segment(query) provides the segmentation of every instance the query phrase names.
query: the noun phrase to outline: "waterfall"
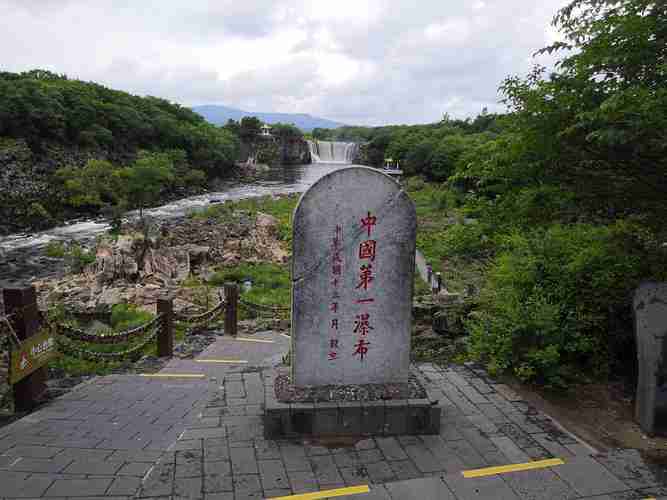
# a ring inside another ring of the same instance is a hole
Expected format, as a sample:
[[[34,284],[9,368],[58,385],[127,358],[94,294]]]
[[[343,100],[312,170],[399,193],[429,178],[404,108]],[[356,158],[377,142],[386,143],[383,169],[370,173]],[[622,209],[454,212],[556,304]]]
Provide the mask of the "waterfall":
[[[356,153],[358,144],[349,142],[313,141],[308,140],[308,143],[313,163],[352,163]]]

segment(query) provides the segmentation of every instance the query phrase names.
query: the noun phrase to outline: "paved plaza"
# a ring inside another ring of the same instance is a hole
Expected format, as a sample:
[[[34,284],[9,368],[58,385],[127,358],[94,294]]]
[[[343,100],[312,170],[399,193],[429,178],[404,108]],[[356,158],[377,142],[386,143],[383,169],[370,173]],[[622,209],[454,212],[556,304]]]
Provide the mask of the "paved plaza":
[[[297,499],[328,498],[303,494],[336,490],[337,497],[358,500],[382,499],[457,500],[482,499],[639,499],[667,497],[660,471],[646,464],[635,449],[599,453],[520,399],[511,389],[490,379],[484,371],[471,366],[438,367],[425,363],[416,367],[423,382],[436,392],[443,407],[440,435],[383,437],[364,439],[270,441],[263,438],[264,387],[275,374],[273,367],[287,351],[289,339],[279,333],[263,332],[250,337],[257,342],[221,337],[195,360],[172,360],[158,378],[135,375],[115,375],[95,378],[28,416],[0,429],[0,498],[138,498],[230,500],[290,497]],[[527,463],[540,468],[525,470],[503,466]]]

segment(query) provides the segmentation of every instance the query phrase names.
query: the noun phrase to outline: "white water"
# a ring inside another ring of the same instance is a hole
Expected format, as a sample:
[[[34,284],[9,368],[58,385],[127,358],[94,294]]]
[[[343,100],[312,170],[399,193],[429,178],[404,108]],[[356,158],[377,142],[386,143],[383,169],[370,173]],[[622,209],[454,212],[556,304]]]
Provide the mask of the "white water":
[[[223,190],[186,198],[143,211],[148,215],[160,220],[183,216],[192,211],[208,206],[210,203],[269,195],[302,192],[324,175],[342,167],[341,162],[333,163],[318,162],[317,165],[274,167],[259,180],[245,184],[229,183]],[[45,246],[49,241],[80,240],[88,240],[111,229],[109,225],[103,218],[94,220],[72,221],[62,226],[35,233],[19,233],[0,237],[0,263],[2,259],[2,252]],[[131,212],[127,215],[131,218],[137,216],[138,212]]]
[[[314,141],[309,140],[308,143],[313,163],[334,163],[351,164],[357,151],[357,144],[350,142]]]

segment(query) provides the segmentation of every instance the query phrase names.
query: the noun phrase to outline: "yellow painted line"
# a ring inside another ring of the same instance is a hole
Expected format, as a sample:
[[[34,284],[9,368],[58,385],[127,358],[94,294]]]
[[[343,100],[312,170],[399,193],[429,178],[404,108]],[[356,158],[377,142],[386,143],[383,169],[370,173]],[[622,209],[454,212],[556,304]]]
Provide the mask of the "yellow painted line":
[[[245,364],[249,362],[246,360],[223,359],[197,359],[196,362],[203,363],[213,363],[234,364]]]
[[[154,374],[140,374],[141,377],[160,378],[205,378],[206,374],[191,374],[161,373]]]
[[[558,465],[562,465],[565,463],[562,459],[556,458],[523,463],[513,464],[463,471],[462,473],[464,477],[469,478],[480,477],[505,473],[544,468]]]
[[[238,337],[234,340],[241,341],[249,342],[266,343],[274,343],[274,341],[272,340],[255,339],[243,337]]]
[[[367,485],[362,485],[356,486],[314,492],[277,497],[272,497],[265,500],[315,500],[349,495],[363,493],[368,493],[370,490]]]

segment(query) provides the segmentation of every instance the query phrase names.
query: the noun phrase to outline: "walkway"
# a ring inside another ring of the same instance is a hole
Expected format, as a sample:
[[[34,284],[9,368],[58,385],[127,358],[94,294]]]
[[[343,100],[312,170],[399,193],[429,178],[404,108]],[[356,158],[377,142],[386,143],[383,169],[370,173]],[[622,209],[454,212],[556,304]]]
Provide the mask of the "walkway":
[[[294,499],[325,498],[327,494],[301,495],[358,486],[370,492],[353,494],[354,488],[340,491],[340,497],[355,500],[385,499],[418,500],[521,499],[634,499],[667,496],[657,476],[633,449],[599,454],[520,399],[508,387],[494,382],[474,366],[454,366],[442,369],[425,363],[416,367],[424,382],[435,387],[444,406],[440,436],[404,436],[322,442],[314,441],[264,441],[261,417],[265,382],[276,374],[271,367],[287,351],[288,337],[266,331],[251,337],[255,342],[221,337],[195,360],[172,360],[157,378],[118,375],[98,378],[31,415],[0,430],[0,498],[64,498],[101,497],[178,498],[228,500],[271,498],[295,495]],[[544,467],[521,471],[506,470],[501,466],[528,463]]]

